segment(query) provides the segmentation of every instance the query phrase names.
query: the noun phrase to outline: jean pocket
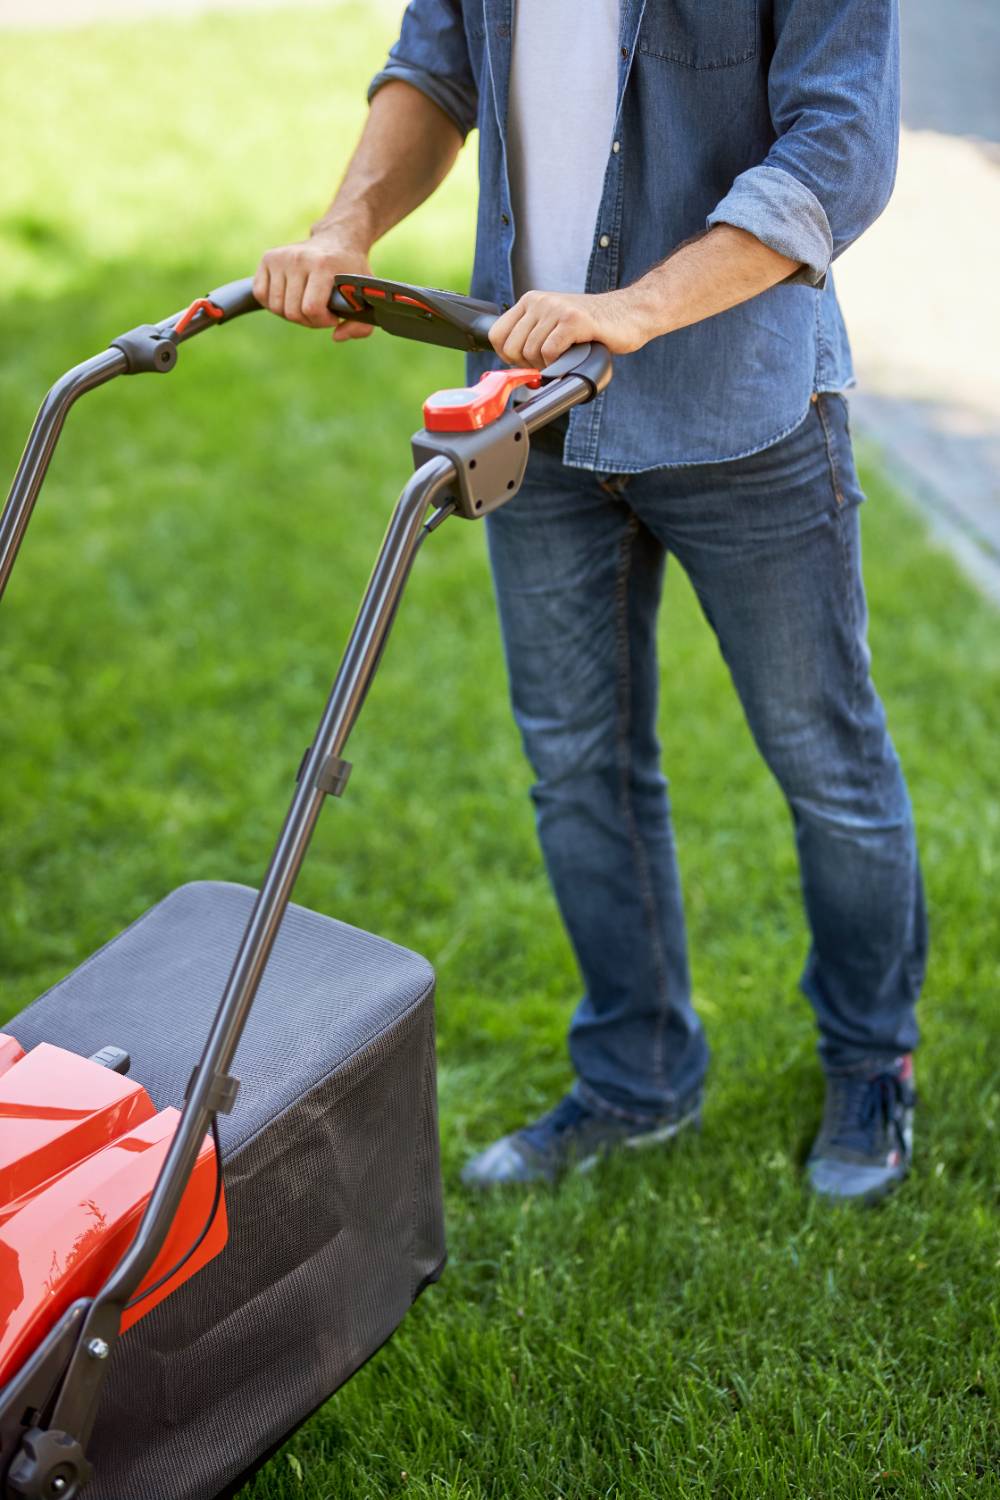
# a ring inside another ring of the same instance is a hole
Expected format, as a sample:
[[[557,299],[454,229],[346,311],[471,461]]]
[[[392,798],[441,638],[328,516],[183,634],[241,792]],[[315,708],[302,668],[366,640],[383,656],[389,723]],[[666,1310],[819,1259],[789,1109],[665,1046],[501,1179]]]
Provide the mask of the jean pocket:
[[[841,392],[825,391],[817,394],[814,399],[816,410],[821,424],[837,510],[861,504],[866,497],[858,478],[853,452],[847,399]]]
[[[691,68],[704,70],[728,67],[747,61],[757,52],[757,0],[647,0],[639,34],[639,51],[645,55]]]
[[[485,36],[486,26],[484,0],[462,0],[462,7],[464,26],[468,41],[482,41]]]

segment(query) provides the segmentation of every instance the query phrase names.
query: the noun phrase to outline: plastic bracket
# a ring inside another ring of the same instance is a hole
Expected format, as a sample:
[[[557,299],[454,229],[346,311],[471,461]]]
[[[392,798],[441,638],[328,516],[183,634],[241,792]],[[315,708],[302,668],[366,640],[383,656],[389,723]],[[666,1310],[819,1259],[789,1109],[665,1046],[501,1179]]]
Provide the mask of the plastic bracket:
[[[516,494],[523,481],[530,445],[524,420],[514,408],[482,429],[466,432],[430,432],[423,428],[412,437],[412,449],[415,468],[434,457],[443,455],[453,463],[456,476],[454,487],[446,491],[442,499],[454,503],[457,514],[468,520],[479,519],[504,504]]]
[[[326,756],[315,777],[314,786],[326,795],[342,796],[345,790],[353,767],[351,762],[332,754]],[[303,754],[296,776],[296,782],[300,782],[312,748],[310,744]]]
[[[178,349],[170,334],[156,325],[140,325],[111,341],[110,347],[118,348],[125,356],[128,362],[127,375],[150,372],[169,373],[177,363]]]
[[[316,775],[315,784],[316,788],[328,795],[342,796],[346,788],[352,769],[352,763],[335,755],[327,755]]]

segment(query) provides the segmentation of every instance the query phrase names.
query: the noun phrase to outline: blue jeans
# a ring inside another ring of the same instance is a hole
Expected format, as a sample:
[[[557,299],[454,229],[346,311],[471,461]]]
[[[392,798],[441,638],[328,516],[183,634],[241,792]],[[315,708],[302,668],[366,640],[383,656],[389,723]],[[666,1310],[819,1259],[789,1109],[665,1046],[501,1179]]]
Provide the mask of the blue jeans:
[[[580,1096],[596,1107],[637,1119],[668,1112],[702,1083],[709,1050],[691,999],[681,888],[656,728],[658,671],[655,631],[667,553],[673,554],[688,574],[730,671],[755,741],[790,804],[812,943],[801,983],[819,1022],[821,1059],[829,1071],[878,1066],[913,1048],[917,1040],[915,1009],[926,958],[926,921],[911,810],[905,782],[870,675],[859,539],[859,490],[843,397],[821,393],[801,425],[780,442],[746,459],[615,476],[565,467],[555,446],[535,445],[524,486],[516,498],[487,519],[489,544],[515,715],[536,780],[532,793],[547,870],[585,983],[568,1039]]]

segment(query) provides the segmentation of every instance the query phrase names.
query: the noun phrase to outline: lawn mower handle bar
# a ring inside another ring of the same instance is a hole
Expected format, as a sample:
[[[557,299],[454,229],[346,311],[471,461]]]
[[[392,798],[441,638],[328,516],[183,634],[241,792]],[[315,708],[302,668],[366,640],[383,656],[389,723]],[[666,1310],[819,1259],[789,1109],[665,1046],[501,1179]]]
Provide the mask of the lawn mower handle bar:
[[[178,346],[215,325],[262,309],[253,292],[253,278],[244,278],[223,285],[181,311],[155,324],[141,325],[113,340],[109,348],[67,371],[49,390],[37,415],[0,519],[0,599],[4,592],[68,412],[80,396],[121,375],[150,372],[167,373],[176,365]],[[361,276],[337,275],[329,303],[332,311],[349,319],[384,327],[397,335],[472,352],[492,352],[487,332],[500,311],[494,305],[454,294]],[[593,350],[588,373],[590,396],[599,392],[610,377],[610,358],[600,346],[582,346],[580,351]],[[523,412],[530,432],[553,418],[548,403],[540,399]],[[587,397],[587,391],[577,385],[572,405]],[[557,363],[563,368],[572,363],[572,350]],[[351,301],[338,289],[342,284],[351,288]]]
[[[386,328],[389,332],[466,351],[493,353],[488,332],[502,311],[496,305],[452,292],[349,273],[337,273],[328,303],[330,313],[348,320]],[[261,309],[253,293],[253,278],[244,278],[219,287],[204,300],[222,311],[221,322]],[[212,325],[201,321],[182,330],[179,341]],[[178,313],[156,325],[165,332],[175,327],[185,313]]]
[[[94,1348],[114,1349],[124,1308],[151,1269],[166,1239],[213,1116],[232,1107],[237,1085],[228,1072],[326,796],[342,793],[350,767],[341,757],[384,649],[415,555],[426,536],[460,507],[454,495],[462,461],[460,444],[451,443],[422,461],[404,488],[394,510],[317,730],[300,766],[290,806],[250,916],[200,1060],[190,1082],[176,1131],[132,1244],[97,1295],[71,1305],[0,1395],[0,1498],[55,1494],[47,1486],[55,1464],[79,1458],[78,1478],[58,1493],[70,1500],[86,1482],[85,1449],[93,1427],[108,1360],[92,1356]],[[41,406],[0,521],[0,597],[4,591],[67,413],[79,396],[122,374],[171,370],[179,344],[212,325],[259,309],[249,278],[221,287],[180,314],[131,331],[57,380]],[[344,315],[377,323],[403,335],[464,348],[487,347],[486,329],[497,309],[457,295],[358,278]],[[494,425],[510,439],[530,434],[601,391],[611,377],[611,357],[602,345],[570,349],[543,377],[542,387]],[[37,1413],[37,1426],[28,1433],[20,1424],[26,1409]],[[523,466],[527,442],[515,444]],[[423,454],[436,435],[424,432]],[[489,443],[488,427],[475,440]],[[18,1478],[7,1483],[14,1463]]]

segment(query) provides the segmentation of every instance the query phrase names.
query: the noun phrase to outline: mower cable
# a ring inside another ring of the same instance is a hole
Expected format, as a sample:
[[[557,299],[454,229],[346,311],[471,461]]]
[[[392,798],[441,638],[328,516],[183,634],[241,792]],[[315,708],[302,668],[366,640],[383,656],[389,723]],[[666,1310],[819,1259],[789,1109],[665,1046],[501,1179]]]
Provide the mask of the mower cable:
[[[147,1288],[135,1296],[125,1305],[123,1312],[127,1312],[161,1288],[177,1274],[196,1252],[209,1233],[214,1223],[221,1201],[223,1180],[220,1137],[216,1117],[214,1113],[209,1124],[214,1144],[216,1167],[216,1176],[213,1200],[206,1223],[196,1240],[174,1266]]]

